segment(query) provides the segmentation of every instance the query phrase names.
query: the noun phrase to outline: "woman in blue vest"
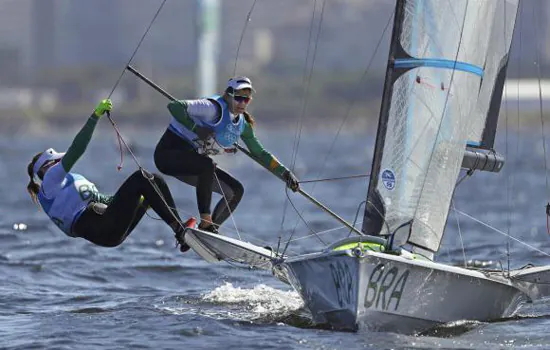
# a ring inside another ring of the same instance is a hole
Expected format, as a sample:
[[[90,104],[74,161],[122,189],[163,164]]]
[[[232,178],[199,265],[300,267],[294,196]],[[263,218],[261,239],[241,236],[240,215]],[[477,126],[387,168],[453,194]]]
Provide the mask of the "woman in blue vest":
[[[299,188],[299,183],[295,176],[269,152],[265,150],[254,134],[254,119],[246,110],[254,91],[250,79],[241,76],[229,79],[224,95],[194,100],[180,100],[169,103],[168,108],[173,118],[169,126],[157,145],[154,156],[156,166],[164,174],[173,176],[186,183],[196,187],[198,209],[201,217],[200,229],[217,232],[217,227],[223,223],[235,209],[242,197],[244,189],[240,182],[224,170],[216,166],[211,156],[216,154],[235,151],[234,144],[241,138],[253,156],[272,172],[285,180],[289,188],[296,192]],[[222,197],[211,213],[212,191],[219,193]]]
[[[27,169],[30,179],[27,189],[33,201],[39,204],[43,210],[56,225],[69,237],[81,237],[99,246],[114,247],[122,243],[135,227],[150,207],[169,225],[176,235],[177,242],[181,244],[180,251],[189,250],[183,239],[184,228],[176,210],[174,200],[163,178],[159,175],[139,170],[130,175],[113,196],[101,194],[94,184],[81,175],[70,172],[76,162],[82,155],[88,146],[97,123],[104,113],[109,112],[112,108],[111,100],[103,100],[98,105],[83,127],[76,136],[66,153],[59,153],[51,148],[34,156]]]

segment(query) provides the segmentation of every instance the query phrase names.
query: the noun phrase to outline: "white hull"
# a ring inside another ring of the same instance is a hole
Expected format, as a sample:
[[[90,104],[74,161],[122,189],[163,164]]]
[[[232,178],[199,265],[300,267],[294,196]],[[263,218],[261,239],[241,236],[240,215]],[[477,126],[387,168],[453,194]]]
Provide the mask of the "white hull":
[[[341,250],[332,250],[336,247],[360,241],[361,237],[349,238],[335,243],[324,252],[291,258],[280,256],[269,250],[231,238],[194,229],[188,228],[186,232],[186,242],[204,259],[211,262],[226,261],[271,270],[282,282],[289,283],[299,292],[316,323],[328,325],[336,329],[351,330],[363,327],[373,330],[389,331],[401,333],[415,333],[424,331],[440,324],[461,320],[471,320],[488,321],[511,316],[523,302],[550,296],[550,266],[524,268],[509,272],[472,270],[414,258],[411,254],[396,255],[354,248]]]
[[[521,290],[511,281],[496,274],[489,274],[427,261],[409,259],[398,256],[375,252],[367,252],[361,257],[355,257],[350,250],[311,255],[287,260],[276,266],[282,276],[286,275],[293,286],[301,295],[316,323],[328,324],[337,329],[355,330],[360,327],[376,330],[409,333],[421,332],[437,325],[459,320],[476,320],[485,321],[497,319],[512,315],[521,303],[532,299],[526,292]]]

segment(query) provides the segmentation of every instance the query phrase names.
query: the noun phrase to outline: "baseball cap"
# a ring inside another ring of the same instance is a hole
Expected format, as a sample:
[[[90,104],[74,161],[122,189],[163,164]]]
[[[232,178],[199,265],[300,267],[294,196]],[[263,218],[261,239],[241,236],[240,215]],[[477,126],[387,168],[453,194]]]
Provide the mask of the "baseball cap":
[[[227,86],[228,88],[232,88],[234,91],[244,89],[250,89],[254,92],[255,92],[254,88],[252,86],[251,81],[248,77],[244,76],[237,76],[230,79],[229,80]]]
[[[35,164],[33,170],[35,175],[36,175],[41,167],[47,162],[53,160],[61,159],[65,154],[66,153],[60,153],[56,152],[53,148],[50,148],[45,151],[42,154],[38,159]]]

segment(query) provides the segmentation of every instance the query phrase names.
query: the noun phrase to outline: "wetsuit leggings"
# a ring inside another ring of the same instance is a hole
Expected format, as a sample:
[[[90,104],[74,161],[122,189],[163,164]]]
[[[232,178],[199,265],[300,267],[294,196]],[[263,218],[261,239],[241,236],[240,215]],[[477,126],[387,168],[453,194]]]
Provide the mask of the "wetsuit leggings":
[[[197,203],[200,214],[211,214],[212,191],[222,195],[221,199],[216,205],[212,214],[212,220],[215,225],[221,225],[235,209],[243,196],[244,189],[241,183],[230,174],[216,166],[210,157],[197,153],[190,144],[169,130],[166,131],[155,148],[154,159],[157,168],[164,174],[172,176],[196,188]]]
[[[149,205],[174,231],[181,229],[175,222],[181,221],[175,208],[175,203],[166,183],[160,175],[153,173],[155,186],[138,170],[128,177],[118,190],[102,215],[98,213],[90,206],[86,209],[76,222],[73,230],[75,234],[97,245],[108,247],[115,247],[122,243],[135,227],[144,215]],[[146,199],[140,204],[141,196]],[[157,190],[162,194],[163,200]]]

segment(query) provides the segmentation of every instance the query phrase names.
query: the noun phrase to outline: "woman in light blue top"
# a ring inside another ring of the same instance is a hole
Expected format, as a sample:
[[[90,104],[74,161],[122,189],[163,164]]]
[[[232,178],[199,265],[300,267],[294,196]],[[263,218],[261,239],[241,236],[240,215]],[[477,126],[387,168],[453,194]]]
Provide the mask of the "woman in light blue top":
[[[38,203],[51,220],[69,237],[81,237],[99,246],[112,247],[120,245],[132,231],[150,207],[168,224],[175,234],[177,241],[181,246],[180,250],[185,251],[190,248],[184,243],[183,228],[173,198],[163,178],[157,174],[150,174],[143,170],[139,170],[130,175],[113,196],[105,195],[99,192],[94,184],[82,175],[71,172],[72,168],[87,148],[97,123],[104,113],[109,112],[112,108],[111,100],[103,100],[98,105],[83,127],[78,133],[66,153],[59,153],[51,148],[34,156],[27,169],[30,179],[27,189],[34,202]]]

